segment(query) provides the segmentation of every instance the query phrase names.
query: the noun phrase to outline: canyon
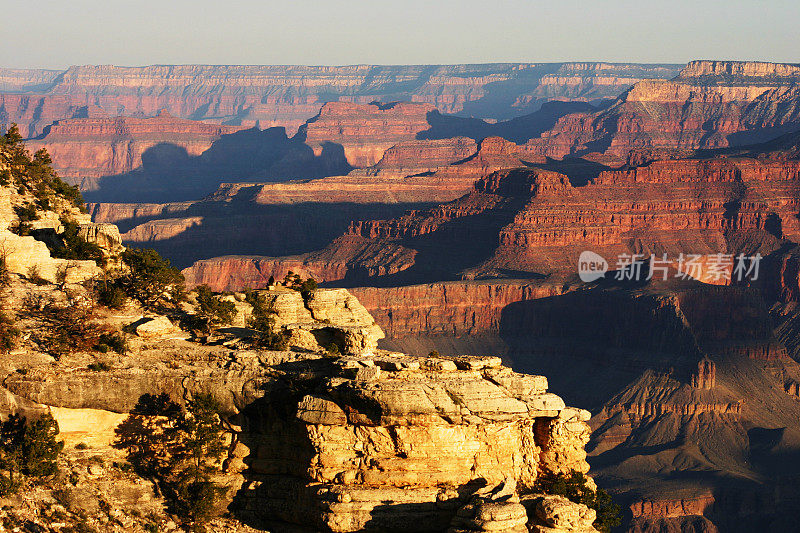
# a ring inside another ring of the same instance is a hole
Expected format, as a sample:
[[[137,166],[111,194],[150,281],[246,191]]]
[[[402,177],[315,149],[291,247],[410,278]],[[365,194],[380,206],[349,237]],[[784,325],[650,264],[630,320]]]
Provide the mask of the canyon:
[[[574,188],[566,174],[534,167],[495,171],[478,180],[468,195],[427,210],[410,211],[395,219],[354,221],[345,234],[320,251],[305,254],[304,261],[325,265],[326,271],[307,270],[323,281],[384,284],[380,276],[399,274],[413,281],[502,277],[504,272],[541,276],[573,271],[581,251],[591,250],[613,261],[614,257],[637,254],[676,257],[682,254],[769,254],[781,247],[781,241],[795,243],[798,238],[798,182],[800,166],[796,160],[737,157],[659,161],[629,170],[603,171],[589,184]],[[388,249],[397,249],[395,256],[405,258],[391,271],[384,255]],[[365,271],[364,266],[376,261],[388,267],[385,273]],[[241,283],[232,282],[216,287],[221,290],[241,287]],[[383,257],[380,262],[364,254],[368,249]],[[212,281],[214,274],[206,274],[202,282]],[[191,268],[207,268],[201,261]],[[192,280],[192,269],[186,271]]]
[[[118,224],[125,245],[157,249],[182,269],[189,287],[206,284],[219,292],[266,288],[290,272],[317,279],[326,288],[347,288],[386,335],[378,349],[411,354],[392,361],[361,358],[347,372],[397,371],[384,386],[434,386],[414,372],[440,357],[492,353],[517,372],[548,376],[549,390],[591,410],[588,462],[594,475],[623,505],[626,532],[788,530],[800,501],[793,457],[800,443],[798,427],[800,252],[799,68],[795,65],[752,62],[693,61],[683,68],[598,65],[434,67],[398,82],[373,69],[369,83],[352,72],[329,101],[335,70],[325,82],[303,77],[303,97],[249,104],[250,97],[276,81],[238,66],[237,111],[230,107],[228,87],[202,97],[218,99],[205,109],[176,108],[176,88],[163,90],[158,104],[148,96],[118,96],[116,83],[132,71],[78,69],[60,82],[57,73],[5,74],[3,98],[37,92],[70,97],[104,91],[136,119],[87,114],[51,125],[29,122],[30,147],[48,147],[59,170],[84,189],[94,223]],[[337,422],[315,430],[312,446],[329,447],[328,431],[357,446],[358,440],[342,421],[359,407],[326,388],[323,397],[300,398],[312,425],[325,416]],[[762,256],[758,278],[742,281],[682,274],[676,257],[694,255],[706,266],[715,256]],[[336,488],[330,521],[362,528],[360,509],[374,506],[375,494]],[[670,257],[663,279],[627,280],[619,274],[618,257]],[[280,481],[266,463],[251,491],[281,501],[305,488]],[[582,282],[577,275],[578,256],[589,249],[608,261],[609,274],[593,283]],[[261,426],[264,435],[300,430],[295,426]],[[188,84],[182,76],[161,79],[153,70],[151,83]],[[272,450],[275,461],[296,460],[293,450]],[[257,522],[260,505],[246,499],[243,504]],[[311,361],[310,366],[329,377],[339,371]],[[324,495],[303,493],[303,505]],[[160,153],[159,142],[175,145]]]
[[[387,219],[399,215],[404,209],[417,210],[467,194],[478,179],[497,170],[531,165],[565,174],[578,195],[580,187],[591,180],[590,194],[614,195],[626,188],[608,187],[600,174],[628,164],[634,168],[654,161],[670,173],[666,159],[693,157],[716,158],[701,151],[747,150],[741,143],[769,138],[796,126],[791,96],[797,71],[792,66],[754,63],[692,62],[673,80],[641,80],[604,110],[573,110],[580,102],[549,102],[531,114],[495,124],[443,113],[429,104],[400,103],[390,104],[327,103],[290,138],[279,128],[240,131],[220,137],[199,157],[171,150],[151,154],[152,163],[121,175],[81,179],[71,176],[74,183],[81,183],[99,221],[119,223],[124,228],[126,243],[169,251],[182,268],[196,261],[231,255],[275,257],[308,253],[348,231],[349,222],[374,225],[369,218]],[[581,141],[587,148],[563,147],[564,123],[583,123],[596,141]],[[309,224],[311,240],[288,227],[284,214],[294,211]],[[503,246],[489,263],[462,275],[481,275],[504,268]],[[593,223],[594,242],[607,241],[615,230]],[[197,241],[219,239],[221,244],[198,252]],[[722,204],[740,201],[733,192],[720,191]],[[253,225],[237,221],[231,211],[253,217]],[[705,254],[720,249],[722,245],[706,242],[700,248]],[[608,128],[611,123],[630,128],[636,135]],[[520,231],[504,234],[504,240],[523,239]],[[152,213],[141,217],[125,217],[131,211]],[[249,233],[250,227],[262,228],[260,238]],[[760,108],[761,118],[742,118]],[[621,206],[611,202],[606,208],[610,214]],[[364,248],[353,245],[353,236],[346,238],[353,251]],[[664,137],[667,131],[681,131],[680,136]],[[172,200],[162,208],[148,204]],[[542,235],[535,238],[554,238],[553,247],[561,237]],[[513,256],[521,247],[511,246],[508,253]],[[794,219],[784,216],[781,220],[791,225]],[[74,140],[81,146],[81,134],[76,133]],[[695,97],[712,103],[692,103]],[[704,239],[719,239],[706,231]],[[132,201],[148,203],[141,206],[128,205]],[[37,141],[47,146],[48,135]],[[294,258],[295,267],[306,260]],[[528,217],[547,216],[529,212]],[[391,265],[383,271],[397,272]],[[621,249],[611,247],[612,256]]]
[[[777,530],[791,528],[791,515],[799,500],[792,487],[799,473],[781,461],[796,445],[796,334],[798,189],[797,136],[790,133],[756,146],[669,145],[670,154],[655,149],[632,158],[627,148],[613,157],[630,159],[627,167],[616,169],[608,152],[560,161],[536,159],[536,147],[489,139],[511,153],[524,154],[516,168],[486,169],[465,196],[429,209],[412,210],[396,218],[354,220],[345,234],[323,249],[291,257],[223,257],[199,261],[185,272],[191,283],[218,283],[219,289],[262,285],[264,279],[290,270],[352,288],[388,334],[383,346],[412,353],[476,353],[491,347],[516,369],[547,373],[554,391],[575,393],[593,412],[589,459],[601,481],[609,484],[626,505],[627,531],[749,531],[766,522]],[[760,254],[765,257],[760,278],[744,286],[713,286],[675,277],[674,263],[667,279],[640,283],[610,280],[587,286],[576,278],[578,255],[589,249],[608,259],[613,271],[617,255]],[[589,386],[573,377],[575,368],[597,379]],[[238,268],[245,274],[235,282]]]

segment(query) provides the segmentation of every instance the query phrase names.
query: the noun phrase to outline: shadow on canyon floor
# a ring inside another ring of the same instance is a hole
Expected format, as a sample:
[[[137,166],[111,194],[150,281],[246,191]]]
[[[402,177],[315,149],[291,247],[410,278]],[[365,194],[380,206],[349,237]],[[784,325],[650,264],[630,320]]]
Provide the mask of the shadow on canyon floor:
[[[597,107],[585,102],[569,102],[554,101],[543,103],[537,111],[501,122],[491,123],[479,119],[462,117],[457,115],[445,115],[436,111],[428,112],[427,120],[431,127],[427,130],[417,134],[417,139],[443,139],[457,137],[467,137],[478,141],[489,136],[498,136],[515,143],[522,144],[552,128],[561,117],[572,113],[597,111]]]
[[[115,221],[128,234],[123,235],[125,246],[153,248],[179,268],[187,267],[199,260],[228,255],[256,255],[274,257],[301,254],[323,248],[336,238],[345,233],[353,220],[396,217],[409,210],[429,208],[431,204],[399,204],[303,203],[287,205],[262,205],[253,203],[213,202],[190,203],[186,208],[160,215]]]
[[[366,284],[376,287],[387,287],[447,281],[454,281],[463,279],[463,272],[479,264],[490,257],[497,247],[499,231],[512,221],[517,211],[522,207],[524,200],[512,198],[501,208],[482,212],[477,214],[455,218],[439,225],[435,231],[412,237],[391,241],[417,252],[412,266],[394,274],[379,276],[371,276],[367,273],[355,270],[349,272],[345,279],[337,281],[331,285],[342,287],[354,287]]]
[[[142,166],[128,173],[83,181],[84,197],[90,202],[167,202],[196,200],[214,191],[222,182],[269,182],[347,174],[352,168],[348,163],[342,146],[334,143],[324,143],[320,155],[315,155],[311,147],[305,144],[303,135],[287,136],[284,128],[276,127],[263,130],[253,128],[222,136],[208,149],[198,156],[190,156],[185,148],[166,142],[151,147],[142,154]]]

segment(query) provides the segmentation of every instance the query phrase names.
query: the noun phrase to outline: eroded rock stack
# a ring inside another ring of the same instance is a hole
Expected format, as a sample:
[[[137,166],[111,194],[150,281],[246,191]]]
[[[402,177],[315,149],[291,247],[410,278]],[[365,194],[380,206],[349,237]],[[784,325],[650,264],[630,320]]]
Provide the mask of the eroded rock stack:
[[[458,508],[467,503],[477,489],[509,480],[517,484],[521,493],[529,492],[541,472],[588,471],[583,445],[588,441],[588,411],[566,408],[562,399],[547,391],[547,378],[515,373],[495,357],[415,357],[385,352],[375,355],[304,361],[302,373],[285,365],[281,380],[266,382],[264,397],[251,404],[259,415],[248,417],[241,441],[250,448],[249,480],[238,497],[243,516],[269,522],[278,520],[340,533],[375,529],[393,531],[446,531]],[[522,517],[511,511],[515,525]]]
[[[344,354],[371,354],[377,347],[377,342],[384,337],[384,333],[361,303],[345,289],[326,289],[313,291],[304,298],[300,292],[280,286],[273,286],[261,292],[273,319],[272,333],[286,335],[288,348],[295,351],[316,352],[334,348]],[[234,320],[234,326],[245,327],[253,312],[252,306],[243,301],[245,295],[239,294],[227,298],[237,306],[237,315]]]

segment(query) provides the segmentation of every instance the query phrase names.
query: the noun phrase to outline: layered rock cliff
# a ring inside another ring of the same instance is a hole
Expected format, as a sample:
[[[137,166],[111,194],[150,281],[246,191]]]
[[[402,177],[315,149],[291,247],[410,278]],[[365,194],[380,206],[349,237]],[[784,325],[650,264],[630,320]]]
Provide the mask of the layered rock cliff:
[[[568,154],[603,152],[624,162],[635,151],[644,149],[664,153],[674,153],[701,148],[718,148],[766,141],[787,132],[796,131],[800,125],[800,109],[797,105],[799,72],[795,65],[749,62],[693,61],[672,80],[647,80],[637,83],[605,110],[594,113],[582,113],[565,116],[549,131],[529,142],[531,148],[543,154],[558,157]]]
[[[421,282],[430,268],[445,271],[450,260],[449,274],[470,277],[490,275],[505,271],[538,274],[575,271],[579,254],[590,249],[613,261],[619,254],[639,254],[676,257],[680,254],[749,253],[770,253],[778,247],[780,239],[798,239],[797,210],[798,164],[794,160],[721,157],[708,160],[661,161],[630,170],[606,171],[586,186],[573,187],[565,174],[535,168],[493,172],[476,183],[472,192],[458,200],[427,211],[410,212],[397,219],[354,222],[350,227],[349,243],[354,237],[398,245],[417,252],[413,261]],[[472,241],[472,253],[446,257],[428,253],[431,247],[452,247]],[[340,240],[314,257],[332,256],[345,240]],[[359,261],[366,260],[359,248]]]
[[[422,163],[405,162],[404,156],[385,158],[375,166],[345,175],[311,180],[295,180],[276,183],[223,183],[216,191],[200,201],[163,204],[99,203],[89,205],[94,221],[119,224],[123,231],[123,238],[128,245],[154,247],[183,268],[196,261],[222,255],[248,255],[277,256],[302,253],[321,248],[347,230],[353,220],[396,216],[408,209],[429,207],[435,202],[450,201],[470,190],[475,180],[490,171],[521,166],[529,156],[518,146],[496,136],[477,143],[461,138],[454,143],[438,141],[413,141],[393,147],[387,153],[413,147],[414,157],[422,156],[429,166],[427,171],[416,173],[408,166]],[[214,286],[220,287],[218,281],[210,280]],[[316,271],[315,276],[327,277]]]
[[[360,105],[342,102],[324,104],[318,115],[304,124],[299,133],[319,156],[325,143],[334,143],[342,146],[348,162],[354,167],[363,167],[372,166],[380,160],[387,149],[401,142],[414,140],[419,132],[429,129],[427,115],[435,110],[435,106],[423,104],[400,103]]]
[[[375,101],[410,101],[431,104],[444,113],[464,112],[469,116],[504,119],[534,111],[544,100],[593,100],[614,97],[641,78],[669,78],[677,72],[679,66],[593,63],[564,63],[560,64],[523,64],[374,66],[366,65],[332,67],[322,66],[220,66],[198,65],[129,67],[111,66],[75,66],[63,71],[0,69],[0,79],[4,80],[4,94],[0,94],[0,122],[18,122],[27,136],[36,136],[52,121],[83,117],[106,117],[119,115],[154,116],[161,108],[178,117],[230,122],[244,126],[284,126],[293,131],[318,111],[326,101],[337,100],[366,104]]]

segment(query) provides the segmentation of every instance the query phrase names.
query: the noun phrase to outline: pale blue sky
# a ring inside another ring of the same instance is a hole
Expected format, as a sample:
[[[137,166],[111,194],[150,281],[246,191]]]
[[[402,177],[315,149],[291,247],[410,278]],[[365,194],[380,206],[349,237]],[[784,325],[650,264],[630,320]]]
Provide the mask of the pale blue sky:
[[[216,64],[379,64],[591,60],[681,63],[698,58],[800,62],[797,24],[800,19],[800,3],[796,0],[747,1],[737,0],[677,0],[652,2],[627,0],[586,1],[558,0],[438,0],[368,0],[138,0],[0,0],[4,37],[0,52],[0,66],[61,68],[74,64],[111,64],[130,65],[203,63]]]

